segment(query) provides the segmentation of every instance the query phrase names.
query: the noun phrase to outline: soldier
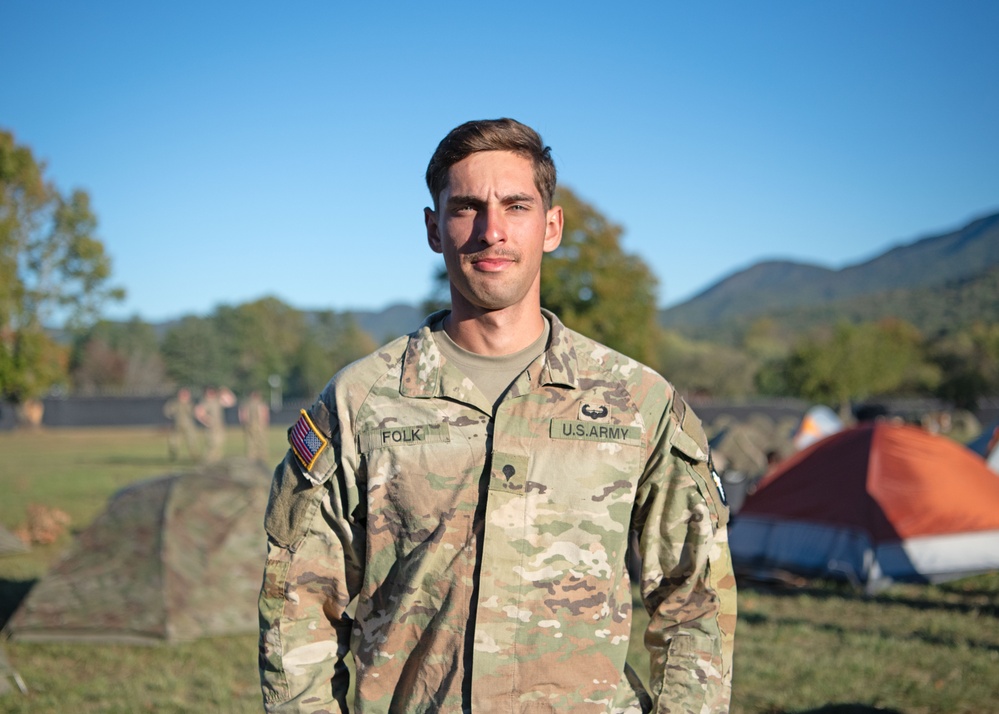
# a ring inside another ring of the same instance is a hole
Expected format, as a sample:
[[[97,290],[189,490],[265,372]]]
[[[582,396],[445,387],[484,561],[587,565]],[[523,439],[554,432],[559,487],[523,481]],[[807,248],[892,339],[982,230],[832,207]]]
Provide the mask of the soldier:
[[[172,421],[172,428],[168,438],[168,449],[170,460],[174,461],[179,458],[182,445],[186,448],[189,458],[197,461],[200,452],[198,435],[194,417],[194,406],[191,400],[190,390],[186,388],[180,388],[176,396],[165,403],[163,410],[165,416]]]
[[[666,380],[648,368],[568,328],[539,305],[541,256],[560,245],[563,211],[552,203],[556,172],[548,149],[533,130],[513,120],[473,121],[455,128],[439,145],[426,172],[434,207],[424,210],[429,247],[443,255],[451,289],[452,309],[430,315],[419,329],[340,371],[289,431],[290,451],[275,472],[267,513],[268,555],[260,599],[260,665],[265,707],[271,713],[348,711],[346,653],[355,659],[357,712],[720,712],[729,707],[736,592],[726,535],[728,513],[718,479],[709,466],[707,440],[697,418]],[[648,693],[626,663],[631,622],[632,582],[627,569],[629,534],[634,530],[641,555],[638,587],[652,619],[644,638],[652,666]]]
[[[204,455],[204,462],[209,463],[221,460],[224,454],[225,446],[225,414],[224,410],[227,405],[227,397],[225,389],[220,390],[213,387],[206,388],[201,400],[195,408],[195,416],[206,429],[206,449]]]
[[[246,456],[251,459],[267,461],[267,431],[269,424],[269,411],[258,391],[252,391],[239,407],[238,416],[244,431]]]

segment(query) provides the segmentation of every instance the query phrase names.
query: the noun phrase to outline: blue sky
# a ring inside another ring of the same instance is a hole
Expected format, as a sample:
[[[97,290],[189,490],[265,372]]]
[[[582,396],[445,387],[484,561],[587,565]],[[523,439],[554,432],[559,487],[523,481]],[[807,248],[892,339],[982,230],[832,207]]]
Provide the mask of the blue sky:
[[[537,128],[553,149],[561,180],[625,229],[623,247],[647,261],[660,280],[659,303],[666,306],[688,299],[727,275],[763,259],[790,259],[838,268],[925,236],[946,232],[999,208],[999,3],[989,0],[870,0],[650,3],[539,2],[534,4],[273,2],[70,2],[2,0],[0,124],[48,164],[48,175],[64,192],[79,187],[89,191],[125,302],[108,309],[108,316],[159,321],[271,295],[301,309],[379,309],[398,302],[417,303],[428,294],[439,259],[426,245],[421,209],[429,202],[422,175],[436,144],[450,128],[468,119],[512,116]]]

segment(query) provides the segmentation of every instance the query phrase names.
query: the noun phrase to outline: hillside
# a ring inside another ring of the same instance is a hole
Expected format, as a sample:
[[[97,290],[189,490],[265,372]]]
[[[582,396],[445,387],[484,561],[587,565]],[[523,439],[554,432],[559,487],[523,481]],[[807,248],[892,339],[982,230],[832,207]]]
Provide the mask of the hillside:
[[[830,312],[839,314],[848,309],[874,319],[887,315],[903,316],[892,310],[907,308],[915,300],[928,313],[940,313],[932,305],[939,291],[949,291],[956,296],[992,294],[988,287],[968,288],[999,263],[999,217],[998,213],[974,221],[954,232],[929,237],[896,247],[868,261],[838,270],[812,265],[781,261],[762,262],[728,277],[686,302],[661,312],[661,322],[666,327],[691,334],[736,321],[744,324],[748,319],[765,314],[797,315],[803,321],[810,313],[813,317]]]
[[[400,304],[391,306],[380,311],[353,311],[349,313],[357,323],[359,327],[369,334],[379,345],[397,337],[414,331],[421,325],[425,315],[420,307]]]
[[[959,230],[897,246],[870,260],[838,270],[788,261],[764,261],[731,275],[684,303],[660,312],[661,325],[691,337],[728,343],[756,318],[764,315],[779,320],[786,331],[797,332],[815,325],[843,319],[854,322],[876,320],[890,315],[910,322],[928,335],[964,327],[976,320],[999,322],[999,213],[973,221]],[[380,310],[353,310],[347,311],[378,345],[418,328],[425,316],[423,306],[399,304]],[[178,321],[170,321],[153,325],[160,337]]]
[[[773,308],[760,315],[731,317],[711,324],[671,328],[691,338],[729,344],[739,344],[746,330],[755,320],[764,316],[779,324],[784,334],[798,334],[820,325],[830,325],[842,321],[856,323],[876,321],[888,317],[901,319],[915,326],[926,336],[943,335],[967,328],[976,322],[999,324],[999,266],[995,266],[983,274],[970,278],[953,281],[942,286],[927,288],[897,289],[804,307]]]

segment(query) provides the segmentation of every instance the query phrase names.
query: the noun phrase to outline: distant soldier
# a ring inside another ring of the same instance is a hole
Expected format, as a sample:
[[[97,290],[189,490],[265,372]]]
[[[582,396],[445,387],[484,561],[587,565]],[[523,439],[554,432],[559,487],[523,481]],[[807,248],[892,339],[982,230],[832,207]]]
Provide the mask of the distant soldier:
[[[267,431],[269,424],[269,409],[264,403],[258,391],[252,391],[239,407],[239,419],[244,431],[246,456],[251,459],[261,460],[266,462],[268,458],[267,449]]]
[[[174,461],[179,458],[182,445],[186,448],[188,456],[193,460],[197,460],[200,452],[200,444],[194,417],[194,406],[191,400],[190,390],[186,388],[180,388],[175,398],[168,400],[164,406],[163,411],[164,415],[172,421],[172,429],[168,438],[168,448],[170,460]]]
[[[223,396],[222,391],[209,386],[205,391],[201,400],[195,408],[195,416],[200,423],[204,425],[207,431],[204,461],[209,463],[221,460],[224,454],[225,442],[225,422]]]

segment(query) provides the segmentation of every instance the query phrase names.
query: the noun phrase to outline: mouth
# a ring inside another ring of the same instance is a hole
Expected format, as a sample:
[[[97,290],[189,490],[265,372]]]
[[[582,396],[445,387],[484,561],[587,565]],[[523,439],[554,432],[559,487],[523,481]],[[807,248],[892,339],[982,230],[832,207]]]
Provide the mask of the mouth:
[[[483,272],[498,272],[503,270],[515,262],[513,257],[498,255],[476,257],[472,262],[473,269]]]

